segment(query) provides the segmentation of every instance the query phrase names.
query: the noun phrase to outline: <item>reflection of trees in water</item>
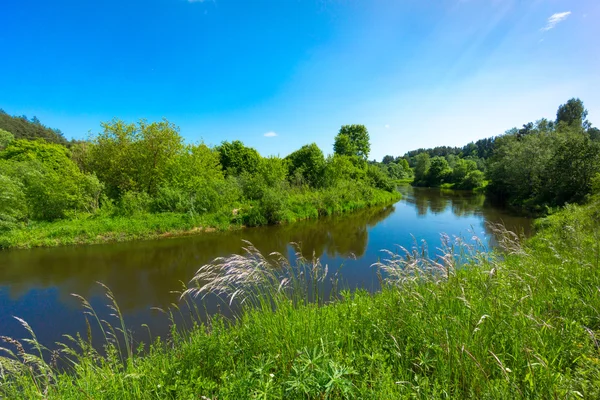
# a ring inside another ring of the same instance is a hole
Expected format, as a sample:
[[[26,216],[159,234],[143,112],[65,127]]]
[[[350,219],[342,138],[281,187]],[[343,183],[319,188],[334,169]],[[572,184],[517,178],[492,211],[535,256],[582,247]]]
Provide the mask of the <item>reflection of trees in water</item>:
[[[421,188],[403,187],[401,190],[403,194],[403,201],[415,205],[418,215],[422,217],[431,214],[438,215],[450,209],[454,215],[461,216],[471,215],[480,211],[483,206],[485,199],[484,195],[466,191],[459,191],[431,188]]]
[[[368,227],[374,226],[395,211],[393,206],[378,207],[339,217],[332,217],[286,225],[247,229],[238,231],[200,235],[192,237],[153,241],[122,243],[106,245],[1,252],[0,286],[8,286],[12,297],[18,297],[34,289],[57,287],[61,302],[75,307],[79,305],[69,294],[76,293],[89,297],[102,293],[95,281],[106,283],[115,294],[122,309],[127,311],[154,306],[167,306],[178,298],[169,291],[183,287],[181,281],[187,282],[201,265],[208,263],[217,257],[240,252],[244,240],[251,241],[264,255],[275,251],[287,255],[290,242],[301,243],[303,255],[307,257],[327,255],[331,257],[355,254],[358,258],[365,253],[368,241]]]
[[[490,203],[483,194],[479,194],[468,191],[462,191],[448,190],[433,188],[414,188],[406,186],[399,189],[403,195],[403,201],[416,207],[417,213],[420,217],[425,217],[430,214],[436,215],[444,212],[450,209],[453,215],[460,217],[465,217],[473,215],[481,215],[484,219],[484,225],[485,233],[492,238],[492,245],[496,244],[495,232],[489,228],[488,223],[496,224],[500,223],[510,230],[527,237],[533,235],[533,225],[530,219],[512,215],[500,208]]]

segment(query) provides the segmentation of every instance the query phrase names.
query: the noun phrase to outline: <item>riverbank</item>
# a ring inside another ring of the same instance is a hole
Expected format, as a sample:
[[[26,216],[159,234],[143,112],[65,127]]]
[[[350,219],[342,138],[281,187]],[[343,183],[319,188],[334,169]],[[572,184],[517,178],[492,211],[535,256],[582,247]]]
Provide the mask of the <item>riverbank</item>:
[[[393,257],[382,265],[389,279],[383,290],[377,294],[338,292],[333,302],[318,301],[320,307],[306,300],[306,285],[318,289],[327,278],[323,267],[306,259],[283,286],[259,254],[251,252],[244,258],[225,259],[217,265],[229,273],[213,275],[208,288],[253,305],[241,313],[233,326],[218,316],[190,330],[174,329],[168,341],[157,340],[145,356],[137,353],[129,335],[120,335],[119,349],[112,340],[108,342],[108,357],[100,357],[83,338],[75,341],[76,351],[67,350],[59,354],[73,368],[66,374],[32,356],[15,353],[16,363],[3,358],[0,392],[5,398],[93,399],[198,398],[376,398],[598,398],[600,394],[600,355],[597,344],[600,337],[600,273],[600,201],[584,206],[573,206],[538,222],[539,233],[524,244],[510,234],[504,235],[504,257],[482,253],[454,242],[442,248],[447,256],[435,263],[421,257],[417,250],[408,258]],[[117,319],[117,327],[124,329],[125,323]],[[243,278],[252,270],[252,280]],[[291,274],[292,268],[280,265]]]
[[[215,213],[197,214],[167,213],[136,213],[130,216],[103,215],[102,213],[94,215],[84,214],[76,218],[47,222],[33,222],[0,234],[0,249],[46,247],[69,245],[81,245],[175,237],[198,234],[205,232],[238,229],[248,226],[258,226],[273,223],[287,223],[330,215],[338,215],[374,206],[390,204],[401,199],[400,193],[369,188],[368,193],[349,191],[345,193],[335,193],[331,190],[297,190],[286,197],[282,197],[268,207],[258,202],[248,202],[233,209],[225,209]]]

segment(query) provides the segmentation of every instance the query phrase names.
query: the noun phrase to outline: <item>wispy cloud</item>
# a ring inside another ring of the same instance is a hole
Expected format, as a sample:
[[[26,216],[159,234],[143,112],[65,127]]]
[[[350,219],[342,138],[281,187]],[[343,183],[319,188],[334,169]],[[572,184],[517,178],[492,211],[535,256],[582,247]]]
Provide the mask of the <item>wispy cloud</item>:
[[[385,126],[386,129],[389,129],[390,127],[389,123],[388,125],[387,123]]]
[[[571,15],[571,11],[565,11],[567,12],[556,13],[549,17],[547,21],[547,25],[540,30],[544,32],[552,29],[559,23],[563,21]]]
[[[268,132],[263,135],[266,137],[276,137],[277,135],[277,133],[272,131]]]

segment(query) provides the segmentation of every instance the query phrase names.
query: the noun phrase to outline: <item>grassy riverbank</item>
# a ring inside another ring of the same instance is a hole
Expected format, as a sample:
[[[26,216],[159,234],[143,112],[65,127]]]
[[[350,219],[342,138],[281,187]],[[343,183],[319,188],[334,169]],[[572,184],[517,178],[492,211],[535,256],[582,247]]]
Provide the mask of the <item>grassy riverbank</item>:
[[[130,216],[109,215],[101,213],[93,215],[83,214],[78,217],[51,222],[33,221],[6,232],[0,232],[0,249],[17,248],[48,247],[66,245],[91,244],[192,235],[207,231],[218,230],[238,229],[244,226],[255,226],[273,223],[287,223],[328,215],[342,214],[369,207],[388,204],[399,200],[400,196],[399,192],[389,192],[364,186],[360,191],[345,187],[326,190],[297,189],[280,196],[269,203],[253,201],[238,204],[236,209],[225,208],[217,212],[200,214],[137,212]]]
[[[404,258],[393,256],[381,266],[390,276],[384,289],[378,294],[340,292],[336,300],[319,307],[306,300],[306,288],[318,288],[326,278],[323,266],[306,260],[300,262],[301,271],[282,283],[258,253],[226,260],[199,273],[198,279],[209,285],[199,289],[247,300],[248,307],[232,326],[219,317],[184,333],[175,332],[166,342],[157,340],[146,356],[137,355],[129,337],[120,340],[122,359],[114,344],[107,345],[109,357],[101,357],[81,338],[76,353],[66,349],[61,355],[73,369],[62,373],[31,355],[15,353],[14,361],[1,359],[0,394],[6,398],[91,399],[123,399],[364,398],[381,399],[404,398],[474,398],[478,399],[549,398],[598,398],[600,394],[600,273],[600,201],[583,207],[573,206],[538,223],[541,232],[524,244],[507,233],[503,245],[508,254],[501,258],[452,242],[443,247],[445,256],[437,262],[428,261],[419,250]],[[463,261],[468,253],[470,261],[457,265],[458,254]],[[283,262],[284,272],[293,270]],[[271,300],[277,308],[271,312]]]

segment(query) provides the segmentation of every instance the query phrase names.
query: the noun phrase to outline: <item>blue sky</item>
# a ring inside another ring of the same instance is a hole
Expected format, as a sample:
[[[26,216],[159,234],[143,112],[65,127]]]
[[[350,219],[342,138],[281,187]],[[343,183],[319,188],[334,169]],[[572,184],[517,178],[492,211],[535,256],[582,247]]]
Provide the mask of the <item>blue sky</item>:
[[[541,117],[554,118],[557,106],[574,96],[584,100],[592,123],[600,124],[600,3],[596,0],[429,0],[203,0],[150,0],[56,1],[22,0],[4,2],[1,11],[0,107],[10,114],[37,116],[44,124],[61,129],[68,138],[84,138],[100,129],[98,123],[117,117],[127,120],[167,118],[181,127],[181,134],[189,141],[204,141],[210,145],[238,138],[263,153],[286,155],[304,144],[315,142],[328,154],[341,124],[362,123],[370,130],[372,145],[371,158],[402,154],[411,149],[441,145],[462,145],[472,140],[492,136]]]

